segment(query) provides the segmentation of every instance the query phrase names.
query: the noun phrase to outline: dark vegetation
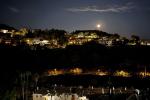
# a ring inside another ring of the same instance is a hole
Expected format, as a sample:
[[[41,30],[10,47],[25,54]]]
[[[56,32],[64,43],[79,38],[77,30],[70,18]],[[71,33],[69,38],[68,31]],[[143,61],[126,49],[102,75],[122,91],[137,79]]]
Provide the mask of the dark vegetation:
[[[20,73],[24,72],[29,71],[32,73],[41,73],[46,70],[48,69],[57,68],[66,68],[77,67],[75,66],[81,67],[85,69],[95,68],[100,66],[104,66],[103,68],[108,70],[111,71],[118,69],[123,69],[134,72],[141,70],[144,70],[145,65],[146,66],[148,72],[150,69],[150,58],[149,60],[150,55],[149,50],[150,52],[150,47],[146,46],[118,46],[106,47],[103,45],[98,44],[91,42],[92,43],[88,43],[81,46],[74,45],[72,46],[68,46],[64,49],[49,49],[45,47],[36,46],[36,50],[32,50],[29,46],[21,45],[13,47],[11,46],[1,45],[0,48],[0,68],[1,66],[0,75],[1,79],[0,86],[0,93],[7,93],[3,91],[6,91],[11,90],[15,87],[20,87],[19,78]],[[126,82],[123,82],[125,78],[114,78],[116,77],[112,78],[112,80],[113,84],[118,86],[125,85],[131,85],[148,87],[149,81],[149,79],[145,79],[129,78],[126,79]],[[84,82],[82,81],[78,81],[79,83],[74,82],[70,83],[71,85],[78,84],[87,82],[88,84],[92,84],[96,86],[100,85],[104,85],[107,81],[109,77],[103,78],[94,77],[94,80],[90,80],[90,75],[87,79],[87,76],[86,78],[80,77],[81,78],[75,77],[80,80],[84,79]],[[63,81],[60,83],[72,81],[71,80],[65,80],[67,81]],[[121,83],[117,84],[119,79]],[[146,85],[141,85],[143,83]],[[66,84],[67,86],[67,83],[63,83]],[[29,82],[32,83],[32,81]],[[139,83],[137,84],[134,83]]]
[[[100,66],[106,66],[106,68],[114,69],[117,68],[117,69],[120,67],[124,69],[130,70],[139,68],[145,66],[149,69],[150,59],[149,60],[150,55],[149,50],[150,52],[150,47],[146,46],[118,46],[106,47],[102,45],[94,43],[91,43],[80,46],[74,45],[72,46],[68,46],[64,49],[49,49],[45,47],[36,46],[36,50],[31,50],[29,46],[26,46],[22,45],[14,47],[1,45],[0,48],[0,54],[1,68],[4,69],[17,70],[15,69],[22,70],[35,70],[37,71],[43,69],[43,70],[49,68],[69,68],[73,66],[77,66],[85,68],[90,68]]]

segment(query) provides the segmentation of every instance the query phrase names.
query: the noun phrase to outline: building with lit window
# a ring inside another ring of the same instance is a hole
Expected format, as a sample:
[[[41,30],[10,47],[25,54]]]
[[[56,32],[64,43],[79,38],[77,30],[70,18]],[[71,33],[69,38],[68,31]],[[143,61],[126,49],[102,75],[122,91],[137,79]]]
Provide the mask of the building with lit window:
[[[10,34],[14,33],[16,29],[12,27],[2,24],[0,24],[0,32],[3,33],[10,33]]]
[[[71,45],[71,44],[82,45],[84,43],[89,42],[93,40],[99,39],[99,35],[97,33],[100,31],[96,30],[78,30],[74,32],[73,32],[69,38],[68,40],[68,44]]]

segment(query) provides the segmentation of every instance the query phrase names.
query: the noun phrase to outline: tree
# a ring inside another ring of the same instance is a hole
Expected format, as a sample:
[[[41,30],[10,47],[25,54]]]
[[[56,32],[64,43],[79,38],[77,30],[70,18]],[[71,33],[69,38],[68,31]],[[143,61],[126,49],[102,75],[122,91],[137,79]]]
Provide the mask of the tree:
[[[37,73],[36,72],[33,76],[33,80],[35,83],[35,87],[37,90],[37,85],[39,78],[39,74]]]
[[[139,44],[140,38],[139,36],[135,35],[131,35],[131,42],[132,42],[136,43],[136,45]]]
[[[31,31],[27,31],[29,32],[25,35],[25,37],[30,38],[31,38],[35,37],[33,33]]]
[[[131,35],[131,40],[135,41],[139,41],[140,39],[140,37],[135,35]]]
[[[117,33],[113,34],[113,36],[115,39],[119,39],[120,37],[121,36]]]
[[[122,37],[122,41],[123,39],[122,44],[125,45],[130,41],[125,37]]]
[[[50,39],[54,39],[58,41],[58,43],[62,45],[63,44],[67,42],[67,37],[65,35],[67,32],[64,30],[53,29],[49,30],[49,35]]]
[[[26,72],[20,74],[21,81],[22,91],[22,99],[25,100],[25,99],[28,100],[28,96],[29,92],[28,94],[29,81],[29,76],[31,76],[31,72],[30,71],[26,71]]]

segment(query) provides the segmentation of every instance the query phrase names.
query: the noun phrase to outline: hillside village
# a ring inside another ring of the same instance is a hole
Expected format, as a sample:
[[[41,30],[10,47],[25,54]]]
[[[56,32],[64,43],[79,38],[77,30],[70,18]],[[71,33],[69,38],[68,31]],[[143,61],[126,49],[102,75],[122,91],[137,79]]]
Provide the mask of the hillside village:
[[[64,48],[68,45],[82,45],[86,43],[92,42],[107,46],[111,46],[128,45],[145,45],[149,46],[150,44],[150,42],[145,40],[141,40],[139,36],[133,35],[132,34],[130,39],[123,37],[116,33],[114,34],[112,34],[98,30],[77,30],[70,33],[66,32],[65,30],[53,29],[47,29],[43,30],[39,29],[33,29],[23,28],[19,29],[19,30],[9,26],[8,25],[0,24],[0,42],[1,46],[3,44],[14,46],[21,45],[25,45],[29,46],[34,49],[37,45],[40,46],[50,48],[50,49],[55,48]]]

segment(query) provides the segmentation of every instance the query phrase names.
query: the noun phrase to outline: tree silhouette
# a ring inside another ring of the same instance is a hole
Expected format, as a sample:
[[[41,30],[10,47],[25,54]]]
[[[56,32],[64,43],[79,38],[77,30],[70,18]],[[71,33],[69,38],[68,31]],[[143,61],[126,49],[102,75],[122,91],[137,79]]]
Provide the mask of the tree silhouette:
[[[131,42],[137,43],[135,44],[138,45],[140,40],[140,37],[136,35],[131,35]]]

